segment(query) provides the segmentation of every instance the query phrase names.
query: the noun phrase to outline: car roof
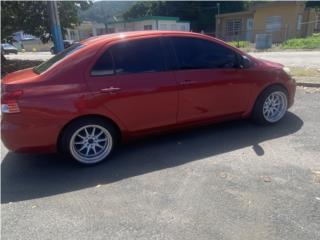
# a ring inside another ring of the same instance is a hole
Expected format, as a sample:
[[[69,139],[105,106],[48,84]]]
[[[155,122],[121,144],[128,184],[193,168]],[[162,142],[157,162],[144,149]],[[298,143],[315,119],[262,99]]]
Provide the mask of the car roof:
[[[209,36],[197,33],[190,32],[176,31],[159,31],[151,30],[147,31],[143,30],[145,31],[137,31],[125,32],[108,34],[92,37],[85,40],[81,41],[82,44],[89,45],[104,42],[110,42],[115,40],[119,40],[124,38],[128,38],[142,37],[147,36],[145,37],[152,36],[160,36],[171,35],[184,36],[205,37],[203,36],[209,37]]]

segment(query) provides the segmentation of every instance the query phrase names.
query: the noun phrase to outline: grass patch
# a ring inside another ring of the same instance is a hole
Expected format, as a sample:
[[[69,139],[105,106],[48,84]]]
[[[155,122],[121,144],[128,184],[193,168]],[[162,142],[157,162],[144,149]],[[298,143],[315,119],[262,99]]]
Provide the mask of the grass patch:
[[[281,47],[284,49],[313,49],[320,48],[320,34],[314,34],[314,35],[309,37],[303,38],[296,38],[288,40],[287,41],[283,43]]]
[[[315,68],[311,68],[295,67],[290,67],[291,75],[295,77],[319,77],[320,79],[320,70]]]
[[[244,48],[249,47],[249,42],[247,41],[230,41],[232,42],[227,42],[228,44],[234,47],[240,48]]]

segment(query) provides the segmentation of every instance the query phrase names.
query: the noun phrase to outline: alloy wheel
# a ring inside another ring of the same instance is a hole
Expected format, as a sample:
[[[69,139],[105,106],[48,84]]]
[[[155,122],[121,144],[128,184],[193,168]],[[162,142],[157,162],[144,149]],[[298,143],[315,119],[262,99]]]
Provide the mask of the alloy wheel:
[[[273,123],[279,121],[284,115],[287,109],[287,97],[285,93],[281,91],[275,91],[270,94],[266,99],[263,105],[263,115],[266,120],[271,123]]]
[[[103,160],[108,156],[111,151],[113,144],[113,140],[111,135],[109,131],[105,128],[101,126],[97,125],[87,125],[80,128],[76,131],[73,134],[70,141],[70,151],[73,157],[79,161],[86,164],[93,164],[99,162]]]

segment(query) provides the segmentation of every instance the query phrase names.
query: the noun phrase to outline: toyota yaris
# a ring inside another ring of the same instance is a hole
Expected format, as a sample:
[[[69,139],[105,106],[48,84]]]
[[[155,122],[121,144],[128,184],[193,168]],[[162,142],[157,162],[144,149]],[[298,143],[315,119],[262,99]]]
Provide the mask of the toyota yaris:
[[[265,125],[275,123],[281,120],[289,107],[293,104],[296,86],[287,69],[280,64],[256,59],[217,39],[200,34],[183,32],[142,31],[119,34],[112,34],[92,38],[73,45],[37,67],[19,71],[6,75],[2,81],[2,118],[1,125],[2,141],[9,150],[21,152],[49,152],[58,150],[84,164],[94,164],[107,159],[118,142],[138,135],[162,131],[206,123],[217,122],[239,118],[251,118],[257,123]]]

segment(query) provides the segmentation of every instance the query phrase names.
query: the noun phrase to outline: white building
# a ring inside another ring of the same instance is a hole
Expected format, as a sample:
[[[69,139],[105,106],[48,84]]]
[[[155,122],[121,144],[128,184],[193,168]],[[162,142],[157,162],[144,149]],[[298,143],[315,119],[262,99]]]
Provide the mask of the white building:
[[[65,37],[66,40],[82,41],[81,40],[89,38],[89,37],[101,35],[105,34],[106,32],[105,24],[101,23],[92,22],[88,21],[83,21],[81,24],[73,29],[66,29],[67,31]]]
[[[110,23],[107,24],[107,33],[122,32],[130,31],[151,30],[169,30],[186,31],[190,31],[190,22],[186,21],[182,21],[177,17],[150,16],[146,16],[146,17],[137,18],[135,19],[131,19],[126,21],[122,21]]]
[[[23,33],[25,32],[23,31],[19,31],[14,33],[13,32],[13,36],[16,41],[20,41],[29,40],[40,39],[30,34]]]

